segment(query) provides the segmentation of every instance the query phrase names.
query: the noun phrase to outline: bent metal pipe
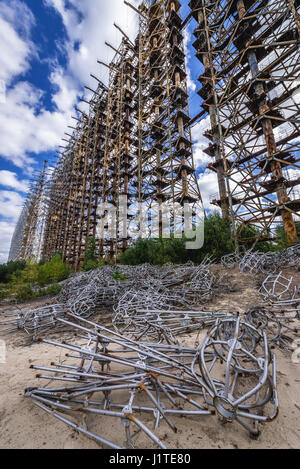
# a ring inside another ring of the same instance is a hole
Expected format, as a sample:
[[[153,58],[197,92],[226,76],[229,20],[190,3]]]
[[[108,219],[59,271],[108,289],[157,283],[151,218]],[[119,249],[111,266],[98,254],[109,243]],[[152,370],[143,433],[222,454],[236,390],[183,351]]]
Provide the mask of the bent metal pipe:
[[[164,429],[168,435],[169,443],[172,447],[172,434],[176,433],[182,421],[179,417],[197,419],[217,413],[222,420],[240,423],[253,438],[259,436],[259,423],[272,421],[278,413],[278,402],[276,390],[276,368],[275,359],[268,346],[266,335],[238,318],[217,319],[198,349],[165,343],[138,341],[83,318],[69,313],[70,320],[56,318],[59,323],[73,327],[77,333],[76,342],[55,342],[47,339],[43,342],[66,350],[72,364],[52,363],[50,367],[30,366],[39,372],[36,378],[51,380],[51,386],[28,388],[24,393],[39,408],[106,447],[124,447],[131,448],[152,447],[167,448],[161,436]],[[120,422],[120,427],[116,434],[116,441],[109,441],[105,433],[110,418]],[[261,412],[271,406],[272,410],[269,415]],[[121,435],[124,430],[125,442],[121,445]],[[245,387],[242,393],[239,386],[242,380]],[[149,418],[153,420],[153,426],[149,425]],[[215,373],[219,368],[221,376]],[[76,415],[85,417],[78,420]],[[225,380],[221,377],[225,371]]]

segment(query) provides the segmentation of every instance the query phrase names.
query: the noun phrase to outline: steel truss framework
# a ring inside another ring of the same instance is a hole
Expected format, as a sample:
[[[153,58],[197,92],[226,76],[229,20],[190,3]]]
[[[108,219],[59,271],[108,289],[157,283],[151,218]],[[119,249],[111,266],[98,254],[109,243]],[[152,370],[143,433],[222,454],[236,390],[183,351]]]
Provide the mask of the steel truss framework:
[[[26,260],[34,257],[38,260],[41,256],[46,218],[46,206],[45,193],[47,162],[45,160],[43,168],[39,175],[31,184],[14,233],[12,238],[8,261]]]
[[[109,82],[107,87],[95,76],[98,85],[96,90],[88,89],[93,92],[88,114],[77,109],[81,116],[73,118],[78,122],[64,140],[66,144],[62,146],[58,163],[54,170],[47,189],[48,211],[44,240],[43,256],[48,259],[57,251],[77,270],[82,266],[87,238],[96,238],[99,257],[115,258],[134,241],[127,227],[135,214],[137,230],[140,222],[138,217],[143,203],[149,209],[155,204],[169,203],[173,206],[183,206],[186,202],[192,205],[194,212],[197,206],[202,207],[202,203],[193,161],[185,65],[185,59],[179,1],[154,1],[144,1],[137,10],[139,18],[139,32],[134,43],[123,32],[123,39],[110,64],[99,63],[109,68]],[[105,209],[109,205],[115,207],[116,229],[113,235],[106,232],[105,238],[99,237],[99,227],[106,230],[108,222],[105,210],[99,210],[100,202]],[[120,227],[119,196],[127,197],[128,216],[126,227]],[[158,226],[161,233],[163,222],[161,213]]]
[[[201,88],[198,93],[203,100],[202,108],[210,116],[211,128],[204,133],[211,143],[205,152],[213,158],[209,168],[218,174],[219,195],[212,198],[212,203],[222,208],[223,215],[233,221],[239,235],[244,225],[257,227],[260,239],[267,238],[276,222],[283,222],[289,242],[295,242],[297,238],[294,220],[300,208],[299,190],[295,190],[300,179],[295,169],[299,168],[300,132],[300,82],[299,78],[300,62],[299,34],[300,28],[299,14],[300,2],[289,0],[191,0],[189,4],[198,25],[194,32],[196,39],[193,45],[203,70],[199,77]]]
[[[81,119],[74,118],[77,123],[73,130],[73,134],[66,135],[71,139],[65,139],[68,145],[62,148],[61,157],[52,175],[48,188],[48,201],[49,207],[45,233],[43,254],[47,260],[56,252],[61,252],[64,259],[77,269],[84,255],[86,239],[96,236],[97,216],[97,210],[101,193],[102,181],[102,168],[104,157],[106,120],[107,88],[99,81],[98,86],[89,103],[89,113],[87,114],[81,111]]]
[[[183,29],[192,17],[197,21],[194,46],[202,71],[198,79],[202,88],[197,92],[202,99],[202,110],[196,118],[210,116],[211,127],[204,134],[211,141],[205,152],[213,159],[208,167],[218,174],[219,195],[212,197],[212,203],[220,207],[224,216],[231,221],[236,242],[245,225],[253,229],[253,239],[269,239],[275,224],[283,222],[289,241],[296,242],[295,220],[300,208],[300,197],[297,189],[300,145],[299,114],[300,104],[299,55],[300,1],[284,0],[190,0],[191,14],[183,21],[180,15],[181,2],[177,0],[144,0],[137,8],[124,1],[137,12],[139,19],[139,32],[133,43],[122,30],[123,38],[119,48],[114,50],[116,54],[110,64],[98,62],[109,69],[109,82],[107,87],[96,76],[97,87],[92,93],[86,112],[77,109],[76,123],[67,134],[59,155],[59,160],[46,187],[48,209],[42,254],[48,259],[57,251],[77,270],[82,266],[87,238],[96,238],[99,257],[114,258],[135,241],[129,226],[139,229],[142,204],[151,210],[154,204],[168,203],[181,206],[188,202],[195,208],[202,205],[193,159],[186,75]],[[12,242],[12,257],[20,257],[20,246],[29,244],[27,233],[31,218],[28,203],[23,211]],[[109,225],[105,210],[108,205],[115,208],[116,229],[103,238],[98,234]],[[122,226],[119,196],[126,197],[128,212],[126,226]],[[158,226],[161,234],[163,222],[160,212]]]
[[[193,161],[185,65],[185,57],[182,31],[182,22],[179,12],[181,3],[162,0],[154,2],[144,1],[139,8],[139,34],[133,44],[126,36],[109,67],[110,73],[107,112],[106,145],[104,167],[102,201],[116,206],[117,229],[119,216],[118,201],[119,195],[126,196],[130,221],[134,213],[139,214],[143,203],[149,210],[156,202],[158,206],[167,202],[173,206],[188,203],[194,206],[202,204]],[[116,233],[114,238],[100,242],[100,256],[108,252],[111,257],[115,256],[132,242],[126,226],[122,237]],[[162,230],[162,214],[160,214],[159,229]]]

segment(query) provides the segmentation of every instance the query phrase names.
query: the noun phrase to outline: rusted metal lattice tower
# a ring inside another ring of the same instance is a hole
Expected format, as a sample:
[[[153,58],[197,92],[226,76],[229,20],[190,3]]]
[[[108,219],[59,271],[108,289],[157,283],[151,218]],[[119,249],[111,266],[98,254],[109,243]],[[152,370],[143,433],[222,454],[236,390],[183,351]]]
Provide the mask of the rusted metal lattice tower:
[[[88,113],[77,109],[76,122],[64,139],[64,146],[60,147],[59,160],[47,185],[46,194],[48,211],[44,236],[43,255],[48,260],[56,251],[77,270],[82,266],[87,240],[92,237],[96,238],[99,257],[117,258],[118,254],[132,244],[136,238],[128,228],[130,224],[139,229],[142,203],[149,209],[168,203],[171,209],[188,203],[192,205],[192,213],[203,209],[193,160],[183,35],[183,22],[180,15],[181,2],[177,0],[145,0],[137,8],[125,2],[135,10],[139,19],[139,32],[133,43],[120,28],[123,38],[118,50],[108,44],[116,52],[110,64],[98,61],[109,69],[108,88],[97,77],[97,90],[90,90],[93,94],[90,101],[83,100],[88,106]],[[115,232],[108,233],[104,239],[99,235],[99,227],[105,229],[107,224],[106,213],[99,210],[100,204],[115,207]],[[125,198],[128,212],[124,227],[120,205],[120,197]],[[159,234],[163,233],[163,215],[160,211],[158,225]],[[175,217],[171,222],[174,231]]]
[[[46,181],[47,161],[45,161],[41,172],[37,179],[32,181],[30,188],[14,232],[12,240],[8,259],[9,261],[26,260],[33,257],[38,260],[40,259],[44,236],[46,213],[46,205],[44,192]]]
[[[132,183],[133,175],[131,169],[132,163],[136,156],[136,135],[137,123],[135,102],[137,57],[134,45],[125,34],[122,42],[109,66],[109,87],[107,101],[106,134],[102,183],[102,193],[101,202],[113,206],[115,210],[115,220],[113,232],[104,239],[100,239],[100,257],[108,255],[111,259],[121,251],[126,249],[130,240],[126,227],[120,227],[120,219],[121,215],[119,205],[120,196],[125,197],[128,209],[133,202],[135,195],[134,187]],[[104,213],[100,221],[104,230]]]
[[[181,5],[181,1],[161,1],[145,2],[141,5],[139,47],[141,73],[139,79],[140,94],[139,127],[139,161],[143,171],[139,176],[139,199],[149,199],[160,204],[167,201],[173,204],[201,204],[201,197],[194,166],[189,112],[185,62],[185,54],[183,42],[183,22],[179,13]]]
[[[98,60],[98,63],[109,68],[109,81],[107,89],[97,77],[98,85],[89,104],[89,114],[79,111],[81,115],[71,134],[67,132],[58,163],[53,173],[48,189],[48,200],[49,208],[44,241],[44,255],[47,260],[56,252],[61,252],[64,260],[68,261],[76,270],[82,265],[87,238],[96,238],[99,257],[115,258],[135,241],[128,228],[132,218],[137,217],[143,203],[149,208],[167,202],[172,206],[190,203],[195,208],[202,205],[193,160],[185,65],[185,59],[179,1],[160,0],[155,2],[144,1],[136,11],[139,17],[139,33],[134,42],[116,25],[124,37],[118,49],[113,48],[115,53],[110,65]],[[115,231],[106,234],[104,239],[98,236],[97,225],[106,230],[107,219],[104,212],[97,211],[100,204],[115,208]],[[120,197],[125,198],[128,211],[126,225],[121,218]],[[158,227],[162,233],[162,213]],[[137,229],[139,221],[134,221]]]
[[[295,220],[299,216],[300,200],[295,187],[299,185],[300,179],[296,170],[299,166],[300,134],[300,41],[299,0],[191,0],[189,5],[198,24],[194,32],[196,39],[193,45],[202,68],[199,80],[201,87],[198,93],[203,100],[202,108],[210,116],[211,128],[204,133],[211,143],[205,151],[212,159],[209,168],[218,174],[219,195],[212,198],[212,203],[222,208],[223,216],[231,220],[238,241],[244,226],[253,227],[253,239],[268,239],[277,223],[283,223],[288,240],[295,243],[297,239]]]
[[[54,170],[48,188],[48,213],[45,233],[43,254],[47,260],[56,252],[60,252],[64,260],[67,260],[76,270],[83,260],[86,240],[90,237],[96,238],[96,229],[98,221],[97,209],[102,189],[102,168],[103,168],[106,121],[107,89],[98,79],[98,85],[89,103],[89,114],[80,111],[81,118],[73,118],[77,123],[76,127],[71,127],[74,133],[66,135],[70,138],[63,139],[68,143],[62,149],[59,162]]]

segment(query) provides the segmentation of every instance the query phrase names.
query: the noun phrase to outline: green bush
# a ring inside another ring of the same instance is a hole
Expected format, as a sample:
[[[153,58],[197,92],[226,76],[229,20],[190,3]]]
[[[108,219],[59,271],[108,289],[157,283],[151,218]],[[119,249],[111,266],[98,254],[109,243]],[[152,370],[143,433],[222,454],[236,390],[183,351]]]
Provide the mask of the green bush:
[[[99,263],[92,260],[87,260],[89,261],[86,261],[82,270],[85,272],[87,272],[93,270],[94,270],[100,267],[100,265]]]
[[[26,263],[24,262],[19,262],[21,261],[14,262],[10,261],[9,263],[3,264],[0,265],[0,283],[2,283],[6,284],[10,282],[11,282],[13,275],[20,275],[21,271],[26,267]]]
[[[100,266],[98,260],[96,252],[96,240],[93,238],[88,238],[86,242],[86,247],[84,260],[83,271],[88,271],[96,269]]]
[[[24,285],[26,286],[22,286],[17,293],[16,299],[19,301],[27,301],[32,299],[36,297],[36,295],[30,285]]]
[[[197,263],[201,263],[207,255],[212,256],[216,261],[220,261],[223,256],[234,251],[234,244],[232,240],[230,226],[229,222],[223,218],[216,211],[205,218],[204,225],[204,244],[201,249],[188,251],[189,253],[189,259]]]
[[[273,244],[269,241],[258,240],[258,242],[254,245],[255,239],[260,237],[261,232],[257,227],[250,225],[239,225],[237,228],[237,232],[240,245],[245,251],[251,249],[255,251],[268,252],[274,250]],[[262,239],[264,237],[272,236],[266,232],[262,235]]]
[[[134,247],[129,248],[124,252],[120,254],[119,259],[121,264],[126,265],[137,265],[145,263],[150,262],[148,248],[149,244],[153,242],[152,240],[146,240],[138,239]]]
[[[53,284],[46,288],[38,290],[37,295],[38,297],[51,296],[55,296],[59,294],[61,292],[62,288],[62,287],[56,284]]]
[[[66,279],[71,273],[70,269],[68,265],[64,264],[59,254],[55,254],[51,260],[51,261],[44,264],[38,267],[37,281],[40,286],[44,286],[51,283],[56,283]]]
[[[114,276],[112,276],[114,280],[118,281],[118,280],[122,281],[126,281],[127,279],[126,275],[122,274],[119,270],[116,270],[113,275]]]
[[[185,247],[185,239],[176,239],[172,237],[169,239],[162,238],[158,239],[139,239],[134,247],[128,249],[123,253],[121,253],[119,259],[121,264],[126,265],[137,265],[145,263],[149,263],[155,265],[162,265],[168,262],[179,263],[183,263],[190,259],[188,253]]]
[[[0,300],[10,296],[14,295],[18,301],[26,301],[38,297],[53,295],[57,295],[62,289],[56,284],[65,279],[70,275],[71,271],[68,265],[64,264],[60,254],[55,254],[49,263],[43,259],[37,264],[34,258],[27,260],[26,263],[10,263],[0,266],[0,274],[5,281],[0,283]],[[48,288],[44,289],[41,288],[37,290],[37,286],[45,286],[50,285]]]
[[[8,294],[8,291],[4,290],[0,290],[0,301],[1,301],[6,298],[7,298]]]
[[[120,255],[120,263],[124,265],[136,265],[144,263],[148,263],[156,265],[162,265],[168,262],[177,263],[185,263],[190,260],[196,263],[200,263],[208,255],[212,255],[218,262],[222,256],[231,252],[235,249],[232,241],[229,223],[218,214],[214,213],[205,218],[204,229],[204,244],[201,249],[189,250],[186,249],[186,238],[178,239],[172,236],[168,239],[161,238],[157,240],[151,239],[149,240],[139,239],[134,247],[128,249]]]
[[[43,288],[45,289],[40,288],[36,293],[36,296],[40,298],[41,297],[47,296],[47,289]]]

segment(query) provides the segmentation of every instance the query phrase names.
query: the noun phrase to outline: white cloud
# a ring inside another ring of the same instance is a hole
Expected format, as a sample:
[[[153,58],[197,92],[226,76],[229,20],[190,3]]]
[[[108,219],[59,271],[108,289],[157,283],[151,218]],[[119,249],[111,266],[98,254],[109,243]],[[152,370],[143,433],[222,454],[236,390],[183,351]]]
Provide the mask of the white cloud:
[[[4,191],[0,191],[0,215],[5,218],[17,221],[21,211],[23,204],[24,200],[22,196],[17,192],[12,191],[8,191],[2,190]]]
[[[207,211],[212,210],[219,210],[217,206],[210,204],[213,195],[218,193],[218,185],[217,176],[215,172],[208,169],[207,168],[204,172],[199,175],[198,180],[199,185],[204,205],[204,206]]]
[[[19,75],[27,71],[29,67],[29,58],[37,52],[34,45],[29,38],[29,32],[34,23],[34,18],[29,8],[22,2],[18,0],[9,0],[8,2],[0,1],[0,41],[1,45],[0,64],[0,79],[4,80],[5,84],[8,85],[14,77]]]
[[[90,72],[107,82],[108,74],[107,69],[97,63],[97,59],[101,59],[105,62],[109,63],[115,53],[105,45],[105,40],[117,48],[122,38],[121,33],[112,25],[115,21],[133,41],[137,32],[137,27],[138,19],[136,14],[124,4],[123,0],[110,0],[109,2],[101,0],[85,0],[84,2],[80,0],[44,0],[45,4],[55,9],[61,16],[68,36],[68,41],[64,44],[60,44],[59,47],[63,47],[67,52],[68,56],[68,62],[67,75],[78,81],[81,88],[83,84],[96,85],[95,81],[90,76]],[[140,0],[135,0],[131,2],[137,6]]]
[[[117,47],[122,37],[113,25],[115,20],[133,40],[136,30],[138,18],[121,0],[112,0],[108,2],[101,0],[87,0],[83,2],[78,0],[45,0],[45,4],[56,9],[61,16],[68,35],[67,41],[57,42],[57,50],[66,52],[68,61],[67,68],[63,70],[56,62],[55,57],[48,58],[53,68],[48,78],[54,90],[52,100],[56,107],[54,111],[49,111],[41,106],[43,92],[26,81],[20,81],[21,76],[30,68],[30,61],[33,56],[37,57],[37,50],[30,37],[32,27],[35,23],[35,19],[29,8],[19,0],[0,1],[0,41],[1,45],[0,68],[0,78],[7,87],[5,102],[0,103],[0,127],[1,155],[29,174],[35,161],[29,153],[37,154],[53,150],[60,145],[79,95],[83,94],[83,85],[87,84],[92,88],[97,85],[90,76],[91,72],[106,82],[108,75],[107,68],[97,65],[97,58],[109,63],[115,53],[103,44],[106,40]],[[0,215],[7,219],[0,222],[0,236],[1,242],[0,259],[7,255],[9,247],[5,240],[12,235],[14,222],[17,220],[23,200],[20,194],[10,191],[0,191]],[[23,192],[25,182],[17,180],[15,173],[3,170],[0,174],[0,184]],[[20,79],[13,87],[8,87],[16,77]],[[138,0],[132,2],[138,5]]]
[[[16,173],[9,171],[5,170],[1,170],[0,173],[0,185],[7,187],[9,187],[18,190],[16,191],[26,192],[28,189],[28,181],[26,180],[18,180],[17,175]]]
[[[203,134],[210,126],[210,120],[209,115],[206,119],[202,119],[192,128],[193,150],[195,166],[196,169],[201,169],[206,167],[208,163],[214,162],[212,158],[203,151],[205,149],[209,146],[210,142]]]
[[[56,148],[63,123],[63,117],[57,113],[50,113],[46,111],[40,111],[40,102],[43,92],[25,81],[19,81],[16,85],[7,89],[4,102],[0,103],[0,135],[1,147],[0,152],[1,156],[11,161],[18,167],[25,167],[28,171],[28,166],[34,163],[34,159],[27,156],[29,152],[37,153]],[[0,1],[0,41],[1,45],[0,66],[0,78],[8,86],[14,78],[21,76],[30,66],[30,61],[33,54],[37,54],[36,49],[30,38],[31,29],[35,22],[34,16],[28,7],[22,2],[18,0],[10,0],[6,2]]]
[[[37,154],[44,151],[53,150],[59,143],[60,138],[66,125],[66,118],[70,117],[71,109],[66,113],[58,111],[52,112],[45,110],[38,112],[40,105],[40,100],[42,92],[26,82],[19,82],[14,88],[8,91],[6,98],[6,104],[0,107],[0,130],[1,152],[2,156],[10,160],[18,167],[25,167],[34,163],[34,159],[28,156],[28,152],[32,152]]]

